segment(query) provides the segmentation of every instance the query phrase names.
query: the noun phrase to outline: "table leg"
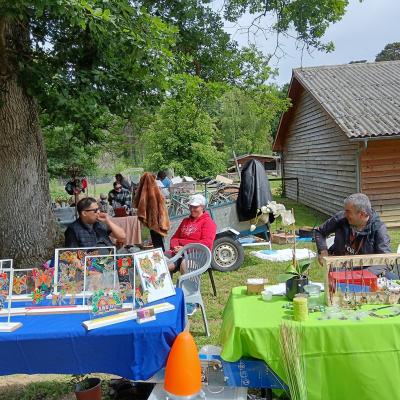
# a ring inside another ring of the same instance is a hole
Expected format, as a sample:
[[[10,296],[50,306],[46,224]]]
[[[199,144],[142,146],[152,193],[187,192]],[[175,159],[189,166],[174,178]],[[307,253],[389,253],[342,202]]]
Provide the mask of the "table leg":
[[[212,272],[212,268],[209,268],[208,271],[212,287],[214,296],[217,296],[216,288],[215,283]]]

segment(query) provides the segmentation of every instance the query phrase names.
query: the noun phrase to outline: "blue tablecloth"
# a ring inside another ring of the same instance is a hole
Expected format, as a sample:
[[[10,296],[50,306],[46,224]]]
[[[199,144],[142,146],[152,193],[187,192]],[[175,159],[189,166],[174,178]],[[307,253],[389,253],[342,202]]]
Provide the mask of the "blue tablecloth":
[[[82,321],[89,320],[89,314],[72,314],[37,316],[28,316],[12,317],[12,322],[21,321],[24,325],[13,333],[0,333],[0,375],[20,373],[33,374],[59,373],[66,374],[77,374],[95,372],[108,373],[134,380],[146,380],[161,368],[165,366],[170,349],[176,336],[185,328],[185,311],[183,295],[181,289],[176,289],[176,295],[154,303],[168,302],[174,304],[175,310],[157,314],[156,320],[142,324],[132,320],[88,331],[82,326]]]

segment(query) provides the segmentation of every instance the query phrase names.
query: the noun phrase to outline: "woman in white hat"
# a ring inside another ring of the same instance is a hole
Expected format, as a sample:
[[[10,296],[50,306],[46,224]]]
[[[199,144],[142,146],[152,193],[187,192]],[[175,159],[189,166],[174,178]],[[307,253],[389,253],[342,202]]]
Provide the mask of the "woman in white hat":
[[[202,194],[196,194],[190,197],[189,204],[190,216],[184,219],[183,220],[170,240],[170,251],[175,254],[184,246],[191,243],[199,243],[205,245],[212,251],[213,244],[216,234],[216,225],[206,210],[205,212],[206,200]],[[179,268],[170,265],[170,270],[174,271]]]

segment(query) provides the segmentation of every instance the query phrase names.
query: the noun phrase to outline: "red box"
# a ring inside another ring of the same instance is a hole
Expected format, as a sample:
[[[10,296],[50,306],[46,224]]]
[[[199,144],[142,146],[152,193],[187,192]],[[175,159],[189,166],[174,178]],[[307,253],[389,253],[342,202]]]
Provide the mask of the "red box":
[[[366,270],[344,271],[333,271],[329,273],[329,285],[334,292],[337,283],[345,283],[361,285],[365,286],[369,286],[371,292],[376,292],[378,288],[377,285],[377,276],[365,269]]]

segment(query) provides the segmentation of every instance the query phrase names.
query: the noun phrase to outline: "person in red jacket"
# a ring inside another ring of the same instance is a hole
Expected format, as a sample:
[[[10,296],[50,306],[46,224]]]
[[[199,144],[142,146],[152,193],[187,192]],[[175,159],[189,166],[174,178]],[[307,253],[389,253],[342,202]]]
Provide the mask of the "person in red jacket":
[[[170,241],[170,250],[172,254],[175,254],[184,246],[191,243],[199,243],[205,245],[212,251],[214,241],[216,234],[216,225],[209,215],[205,210],[206,200],[204,196],[200,194],[196,194],[190,197],[189,204],[190,216],[184,219],[179,226],[177,230],[172,237]],[[169,267],[171,271],[178,270],[172,263]],[[180,268],[182,273],[184,273],[183,262]]]

